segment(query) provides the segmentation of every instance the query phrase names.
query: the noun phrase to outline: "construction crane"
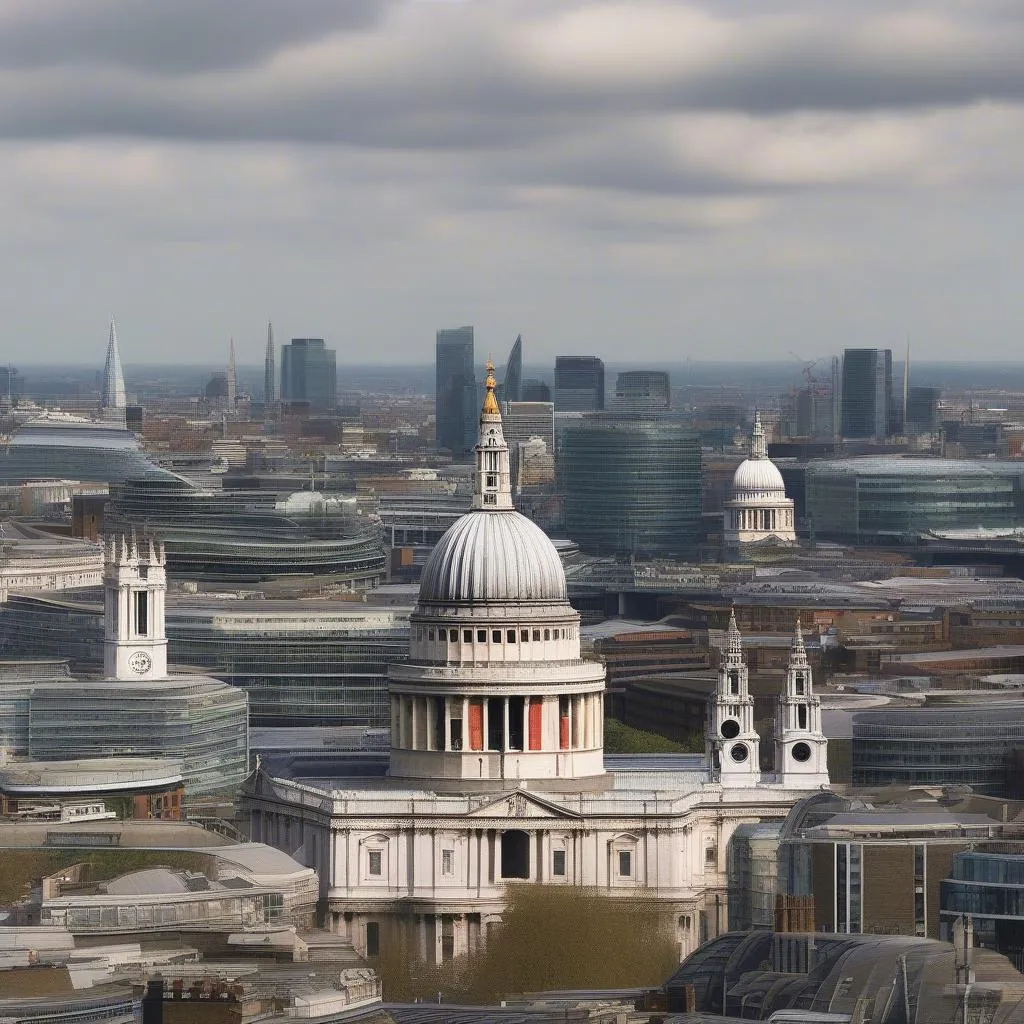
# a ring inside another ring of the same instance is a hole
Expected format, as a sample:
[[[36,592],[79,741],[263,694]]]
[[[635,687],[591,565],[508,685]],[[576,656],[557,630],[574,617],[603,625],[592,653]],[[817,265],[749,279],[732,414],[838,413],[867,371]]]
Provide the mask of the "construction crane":
[[[819,378],[815,377],[812,371],[821,361],[821,359],[816,359],[812,361],[806,360],[796,353],[790,350],[789,355],[802,364],[801,371],[806,383],[809,387],[816,383],[820,383]]]

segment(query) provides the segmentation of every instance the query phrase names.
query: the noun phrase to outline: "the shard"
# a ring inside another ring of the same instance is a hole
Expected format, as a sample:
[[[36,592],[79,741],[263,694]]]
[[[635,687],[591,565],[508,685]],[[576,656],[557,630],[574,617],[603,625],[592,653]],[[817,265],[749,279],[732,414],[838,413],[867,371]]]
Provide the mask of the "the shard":
[[[105,363],[102,392],[101,407],[104,411],[123,411],[126,406],[126,397],[124,380],[117,339],[115,323],[112,318],[110,325],[109,340]]]

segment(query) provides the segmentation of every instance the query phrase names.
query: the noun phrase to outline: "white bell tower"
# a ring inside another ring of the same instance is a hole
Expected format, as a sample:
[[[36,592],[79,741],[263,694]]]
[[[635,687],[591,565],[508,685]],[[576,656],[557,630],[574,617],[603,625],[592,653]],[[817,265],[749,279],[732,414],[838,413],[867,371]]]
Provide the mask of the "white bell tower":
[[[798,616],[791,651],[784,692],[779,697],[775,726],[775,766],[778,782],[784,786],[806,789],[829,785],[827,762],[827,740],[822,731],[820,700],[813,692],[812,670],[809,665],[803,639],[800,621]]]
[[[109,680],[167,679],[167,644],[165,629],[166,559],[164,545],[151,539],[140,542],[133,536],[121,535],[107,539],[105,546],[104,589],[105,615],[104,648],[104,674]]]
[[[760,780],[759,753],[759,737],[754,728],[754,702],[748,688],[748,671],[743,659],[741,639],[733,610],[729,619],[727,652],[723,663],[719,668],[716,690],[709,700],[706,746],[713,781],[718,781],[724,786],[755,786]]]

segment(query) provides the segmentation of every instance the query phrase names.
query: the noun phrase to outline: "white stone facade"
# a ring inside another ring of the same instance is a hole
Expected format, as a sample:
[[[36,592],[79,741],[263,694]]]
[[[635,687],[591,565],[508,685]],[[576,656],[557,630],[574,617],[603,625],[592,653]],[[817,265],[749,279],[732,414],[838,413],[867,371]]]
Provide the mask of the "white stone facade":
[[[254,773],[243,792],[253,840],[275,846],[318,870],[331,926],[370,957],[381,947],[383,925],[397,921],[414,930],[421,958],[437,963],[473,950],[504,911],[509,886],[534,883],[588,887],[618,898],[654,897],[674,920],[681,958],[727,925],[726,850],[738,824],[785,817],[793,803],[823,783],[819,775],[762,779],[739,633],[731,623],[730,653],[709,706],[709,759],[685,755],[635,769],[606,771],[603,748],[603,665],[580,658],[579,618],[568,602],[564,572],[552,545],[540,530],[514,510],[508,486],[508,458],[490,374],[481,424],[474,509],[449,529],[424,569],[419,600],[411,619],[410,661],[390,668],[391,748],[388,778],[344,777],[302,782]],[[746,757],[731,756],[744,743]]]

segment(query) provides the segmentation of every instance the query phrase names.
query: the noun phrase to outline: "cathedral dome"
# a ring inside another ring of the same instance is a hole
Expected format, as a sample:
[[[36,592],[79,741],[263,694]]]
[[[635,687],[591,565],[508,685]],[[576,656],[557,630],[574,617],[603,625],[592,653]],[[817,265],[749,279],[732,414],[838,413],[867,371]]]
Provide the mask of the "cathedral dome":
[[[419,604],[451,604],[489,602],[512,604],[526,602],[567,602],[566,581],[561,561],[553,544],[542,530],[528,518],[514,511],[472,511],[453,524],[435,547],[423,571],[419,595]]]
[[[752,497],[785,498],[785,484],[777,467],[768,459],[765,433],[761,422],[759,412],[755,412],[754,425],[752,433],[750,456],[738,466],[733,477],[732,494],[734,499],[743,499]]]
[[[779,469],[768,458],[748,458],[737,467],[733,480],[732,488],[734,497],[741,497],[752,493],[779,492],[780,496],[785,495],[785,485]]]

